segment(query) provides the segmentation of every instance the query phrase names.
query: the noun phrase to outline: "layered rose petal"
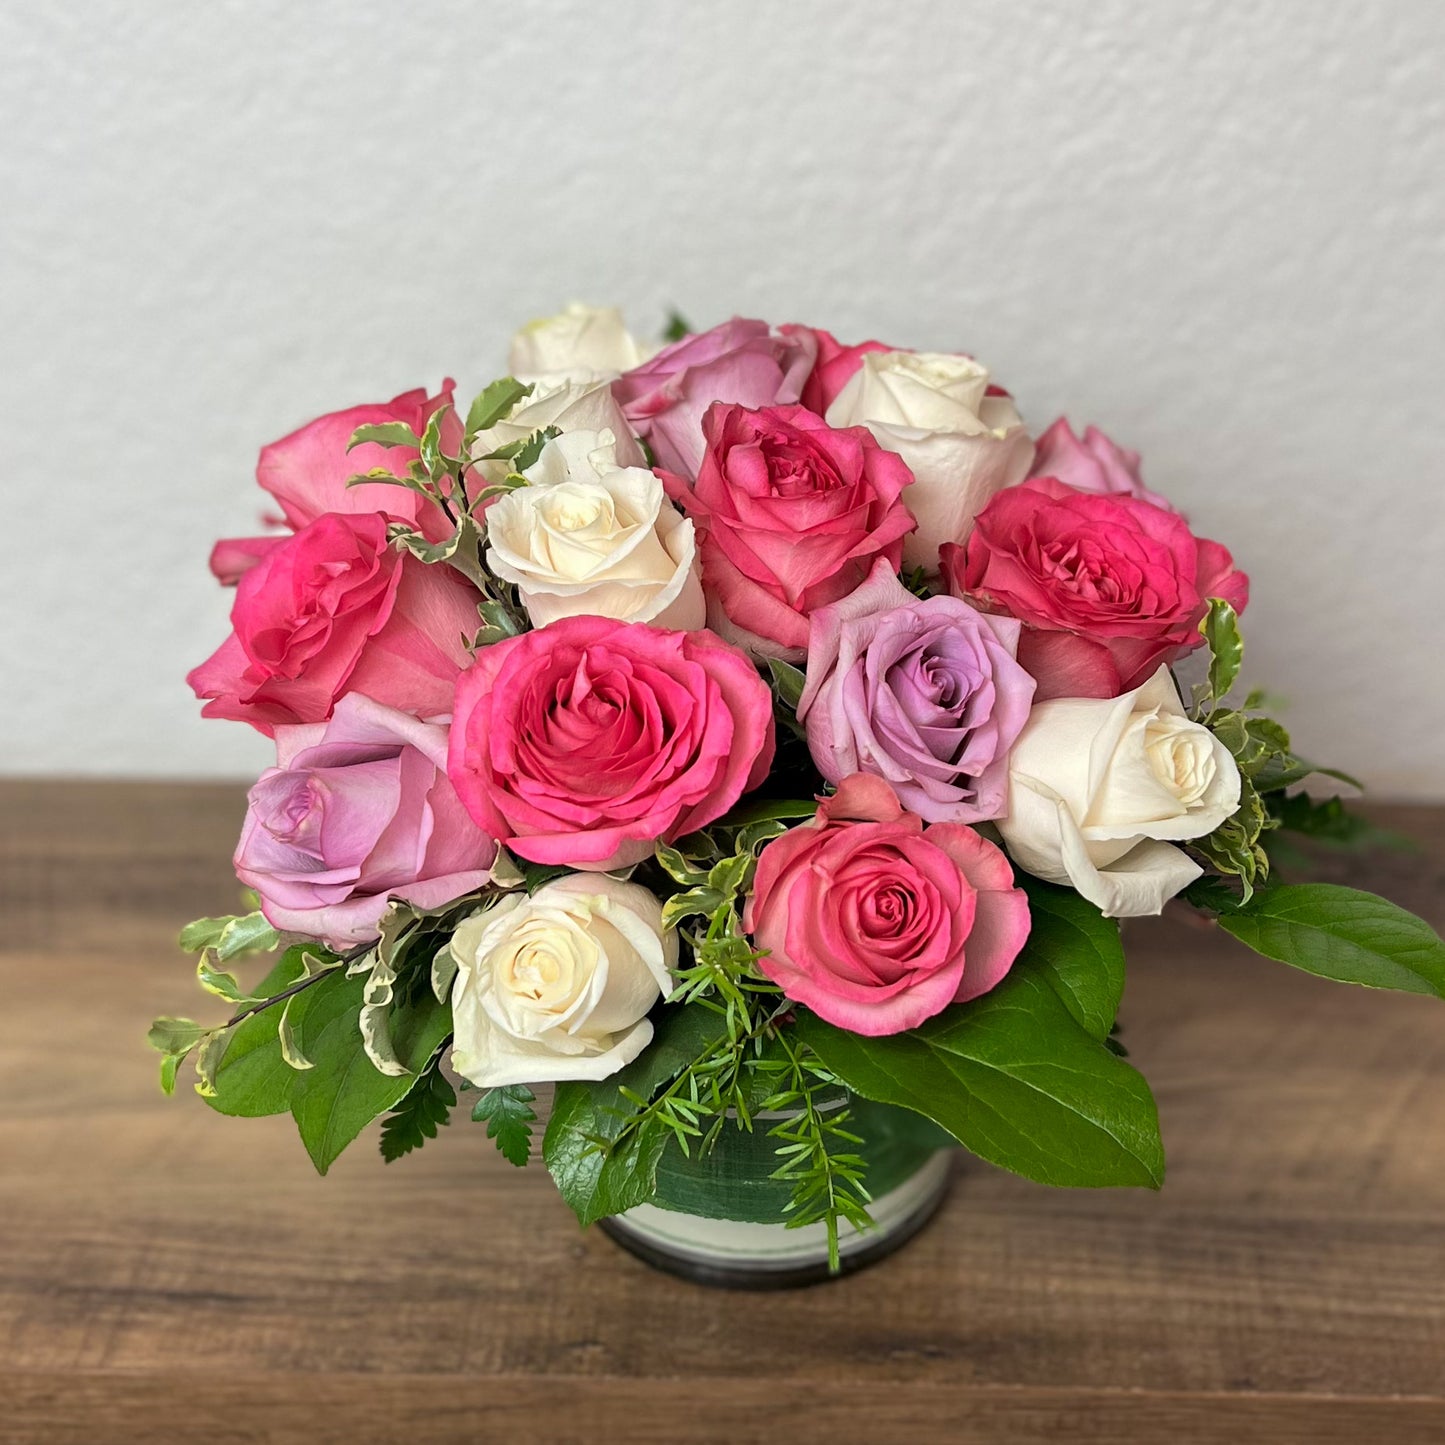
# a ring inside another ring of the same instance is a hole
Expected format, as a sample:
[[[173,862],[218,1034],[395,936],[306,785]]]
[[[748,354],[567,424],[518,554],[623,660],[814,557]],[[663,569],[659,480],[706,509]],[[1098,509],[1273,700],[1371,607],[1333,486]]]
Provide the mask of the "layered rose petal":
[[[1020,626],[1010,619],[986,616],[952,597],[917,598],[905,589],[888,563],[879,560],[866,582],[847,598],[812,615],[807,678],[797,709],[816,766],[833,783],[859,771],[883,777],[907,806],[929,821],[975,822],[999,816],[1006,808],[1008,751],[1028,717],[1035,681],[1014,658]]]
[[[1138,453],[1120,447],[1096,427],[1086,426],[1083,438],[1077,437],[1066,418],[1060,417],[1046,429],[1038,439],[1030,476],[1053,477],[1083,492],[1127,495],[1170,511],[1174,510],[1166,499],[1146,487],[1142,480]]]
[[[767,774],[774,748],[771,694],[746,658],[706,632],[684,633],[581,615],[482,650],[457,685],[448,767],[459,794],[479,824],[531,860],[595,869],[627,866],[649,855],[658,839],[669,840],[713,821]]]
[[[662,474],[669,492],[697,525],[711,625],[753,652],[802,660],[811,613],[852,593],[880,557],[896,570],[912,517],[899,499],[912,478],[899,458],[880,448],[865,428],[835,429],[804,407],[771,407],[753,411],[723,404],[710,409],[702,422],[707,451],[693,484],[671,472]]]
[[[721,402],[753,408],[797,402],[817,354],[811,335],[775,335],[765,322],[735,318],[708,331],[684,337],[624,374],[613,385],[613,392],[634,430],[650,443],[658,466],[689,479],[695,476],[703,458],[702,418],[711,405]]]
[[[764,953],[759,966],[788,996],[837,1026],[872,1037],[915,1027],[953,1002],[976,997],[999,983],[1027,939],[1030,921],[1025,895],[1013,886],[1012,870],[998,848],[967,827],[951,823],[925,827],[918,815],[904,811],[894,791],[880,778],[858,773],[843,779],[835,797],[821,801],[815,821],[793,829],[763,848],[743,924]]]
[[[324,721],[345,691],[363,691],[378,701],[426,717],[449,712],[454,681],[467,655],[461,637],[476,630],[479,593],[450,568],[429,566],[388,546],[385,517],[372,513],[357,515],[326,514],[278,544],[240,578],[231,614],[233,633],[214,655],[187,676],[194,693],[208,701],[202,716],[244,720],[269,735],[278,725]]]
[[[1112,695],[1136,687],[1162,664],[1172,662],[1204,642],[1199,629],[1211,596],[1221,596],[1242,611],[1248,600],[1248,582],[1219,543],[1195,537],[1183,517],[1129,495],[1082,492],[1054,478],[1039,477],[998,494],[980,514],[965,549],[944,548],[941,559],[948,590],[1025,623],[1018,656],[1039,680],[1039,698]]]
[[[379,922],[390,901],[398,898],[425,908],[437,907],[482,886],[496,854],[495,840],[476,826],[460,803],[445,771],[447,727],[428,724],[356,692],[341,698],[329,723],[277,728],[278,766],[265,772],[249,794],[247,817],[234,859],[238,878],[258,893],[265,916],[276,928],[324,940],[340,950],[377,936]]]

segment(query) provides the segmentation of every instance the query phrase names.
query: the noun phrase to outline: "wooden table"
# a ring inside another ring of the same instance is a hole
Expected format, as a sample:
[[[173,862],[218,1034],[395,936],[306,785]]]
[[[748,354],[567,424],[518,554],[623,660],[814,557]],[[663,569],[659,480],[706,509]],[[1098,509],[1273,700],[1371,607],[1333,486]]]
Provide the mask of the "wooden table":
[[[1050,1191],[969,1162],[940,1218],[892,1261],[834,1285],[774,1296],[705,1291],[652,1272],[573,1220],[540,1167],[512,1170],[464,1115],[417,1156],[385,1168],[367,1137],[323,1181],[314,1176],[288,1119],[220,1120],[191,1096],[163,1099],[142,1033],[154,1013],[210,1014],[172,940],[180,921],[235,905],[227,859],[240,817],[241,790],[217,785],[0,783],[0,1441],[124,1445],[128,1442],[530,1441],[674,1445],[703,1441],[1014,1441],[1440,1442],[1445,1439],[1445,1003],[1334,986],[1252,957],[1216,932],[1169,919],[1132,925],[1124,1037],[1159,1098],[1171,1174],[1163,1194]],[[1401,809],[1387,819],[1423,841],[1421,852],[1332,865],[1442,922],[1445,816]]]

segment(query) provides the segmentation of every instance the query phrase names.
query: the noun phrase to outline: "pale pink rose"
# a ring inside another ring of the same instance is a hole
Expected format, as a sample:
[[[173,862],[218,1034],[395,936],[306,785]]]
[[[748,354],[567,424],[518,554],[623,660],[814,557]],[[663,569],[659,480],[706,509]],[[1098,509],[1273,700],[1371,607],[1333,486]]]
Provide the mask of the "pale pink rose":
[[[1176,510],[1165,498],[1147,488],[1142,481],[1139,453],[1120,447],[1093,425],[1086,427],[1082,439],[1077,436],[1066,419],[1061,416],[1037,438],[1035,457],[1029,475],[1033,477],[1053,477],[1081,491],[1128,495],[1171,511]]]
[[[320,939],[339,951],[377,937],[380,918],[393,898],[429,910],[481,888],[497,853],[496,843],[471,820],[446,775],[447,727],[423,722],[356,692],[339,700],[332,719],[324,724],[279,726],[276,730],[277,760],[249,792],[247,817],[234,859],[237,877],[260,896],[262,911],[275,928]]]
[[[613,382],[613,392],[635,432],[650,444],[657,466],[692,479],[703,457],[702,417],[713,403],[724,402],[752,408],[797,402],[815,359],[811,336],[774,334],[764,321],[735,318],[708,331],[687,336]]]
[[[346,487],[348,478],[381,468],[401,477],[419,454],[415,448],[387,448],[371,442],[346,451],[354,431],[363,425],[403,422],[419,435],[434,411],[453,402],[454,382],[448,379],[435,397],[420,388],[404,393],[383,404],[360,405],[317,418],[287,436],[262,448],[256,472],[258,484],[279,502],[284,523],[296,531],[327,513],[380,513],[416,528],[432,542],[448,536],[453,528],[436,505],[412,490],[382,482]],[[275,543],[276,537],[222,539],[212,553],[211,570],[224,585],[231,585]],[[442,422],[443,447],[454,455],[462,442],[462,424],[453,409]]]
[[[696,525],[710,627],[754,655],[803,659],[812,612],[848,595],[863,582],[878,557],[896,569],[914,518],[899,498],[913,477],[899,456],[879,445],[865,427],[834,428],[804,406],[768,407],[754,411],[722,403],[709,409],[702,425],[707,448],[694,482],[663,471],[663,484]]]
[[[771,693],[747,658],[706,631],[678,632],[581,614],[482,649],[457,686],[448,770],[455,787],[480,826],[525,859],[599,871],[632,865],[651,854],[658,840],[670,841],[713,822],[766,777],[775,752]]]
[[[949,1005],[983,995],[1003,980],[1031,930],[1028,904],[1003,853],[966,824],[938,823],[926,827],[917,815],[905,812],[894,791],[880,778],[858,773],[842,780],[836,796],[822,800],[814,821],[792,829],[763,848],[743,925],[764,954],[758,967],[791,998],[835,1026],[872,1037],[914,1028]]]
[[[330,716],[337,698],[354,690],[422,718],[450,713],[455,678],[469,659],[462,638],[478,631],[480,594],[452,568],[424,563],[388,545],[386,518],[374,514],[324,515],[278,544],[240,578],[231,614],[233,631],[217,652],[186,679],[198,697],[209,699],[202,716],[243,720],[270,735],[278,724],[321,722]]]

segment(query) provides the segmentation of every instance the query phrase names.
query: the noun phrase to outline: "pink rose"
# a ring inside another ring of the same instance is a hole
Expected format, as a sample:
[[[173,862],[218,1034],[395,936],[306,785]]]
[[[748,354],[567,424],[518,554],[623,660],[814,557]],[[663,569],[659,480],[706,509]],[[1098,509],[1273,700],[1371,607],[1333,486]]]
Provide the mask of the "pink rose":
[[[841,343],[827,331],[796,324],[787,324],[778,328],[782,335],[812,344],[816,351],[816,361],[803,387],[800,399],[803,406],[822,416],[861,364],[864,356],[870,353],[894,351],[900,349],[872,339],[851,346]]]
[[[233,632],[214,655],[190,673],[187,680],[198,698],[210,699],[202,716],[243,720],[270,735],[277,725],[324,721],[341,695],[356,691],[420,717],[449,713],[456,676],[469,659],[461,635],[477,632],[479,593],[451,567],[426,564],[388,545],[386,518],[370,513],[352,515],[326,514],[280,542],[240,578],[231,614]]]
[[[1181,516],[1130,496],[1082,492],[1053,478],[1034,478],[997,494],[981,513],[965,547],[945,546],[940,561],[950,591],[1023,621],[1018,659],[1040,682],[1035,702],[1057,697],[1113,697],[1137,687],[1158,669],[1203,643],[1198,628],[1211,597],[1221,597],[1243,612],[1248,596],[1248,580],[1221,544],[1196,537]]]
[[[888,563],[880,559],[866,582],[842,601],[814,612],[807,656],[807,680],[796,710],[815,763],[823,777],[836,784],[860,771],[884,778],[904,805],[928,821],[970,823],[1003,816],[1007,812],[1009,751],[1028,719],[1036,682],[1014,658],[1021,627],[1015,619],[982,614],[965,602],[945,595],[920,599],[905,589]]]
[[[754,407],[796,402],[815,359],[811,337],[774,335],[764,321],[735,318],[708,331],[685,337],[613,382],[613,393],[636,432],[648,442],[659,467],[693,478],[702,460],[704,442],[701,426],[703,415],[714,402]]]
[[[347,447],[354,430],[364,425],[403,422],[419,435],[434,411],[453,402],[454,383],[449,378],[435,397],[420,388],[400,395],[385,404],[363,405],[324,415],[261,450],[256,476],[259,484],[279,502],[285,523],[296,531],[327,513],[380,513],[415,527],[433,542],[448,536],[453,528],[438,507],[414,491],[382,482],[346,488],[348,477],[381,468],[401,477],[419,454],[417,450],[366,443],[348,453]],[[222,539],[212,553],[211,570],[224,585],[232,585],[278,537]],[[462,443],[462,424],[453,409],[443,421],[443,444],[453,456]]]
[[[1086,426],[1082,440],[1076,436],[1067,420],[1060,417],[1037,439],[1035,457],[1029,475],[1036,477],[1053,477],[1084,492],[1128,495],[1171,511],[1175,510],[1166,499],[1148,489],[1142,481],[1139,454],[1118,446],[1096,427]]]
[[[582,614],[482,649],[457,684],[448,769],[458,793],[479,825],[525,859],[597,870],[629,866],[649,856],[658,840],[671,841],[718,818],[767,775],[775,751],[771,692],[745,657],[706,631],[676,632]]]
[[[274,927],[320,939],[339,951],[378,936],[378,923],[391,898],[434,909],[483,886],[496,853],[496,842],[474,825],[445,774],[448,728],[426,723],[353,692],[338,701],[331,721],[321,724],[280,726],[276,730],[277,766],[266,771],[249,793],[246,822],[233,860],[238,878],[260,895],[262,911]]]
[[[870,1037],[914,1028],[949,1005],[985,994],[1003,979],[1030,934],[1030,917],[1025,893],[1014,887],[1013,873],[1003,853],[971,828],[948,822],[925,827],[920,817],[904,811],[893,791],[879,778],[859,773],[843,780],[835,797],[821,801],[815,821],[793,829],[763,848],[743,925],[765,953],[759,966],[789,997],[838,1027]]]
[[[835,429],[801,405],[751,411],[733,405],[714,405],[702,421],[706,451],[694,483],[663,472],[668,491],[694,521],[698,535],[711,626],[723,636],[758,654],[802,659],[812,612],[853,592],[880,556],[896,570],[913,517],[899,498],[913,478],[900,457],[880,447],[866,427]]]

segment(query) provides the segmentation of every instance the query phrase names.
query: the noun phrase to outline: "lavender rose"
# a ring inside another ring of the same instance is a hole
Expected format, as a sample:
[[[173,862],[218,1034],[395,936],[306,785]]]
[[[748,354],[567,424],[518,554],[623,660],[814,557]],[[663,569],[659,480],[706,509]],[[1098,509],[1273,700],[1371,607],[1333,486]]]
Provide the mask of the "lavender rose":
[[[260,895],[263,914],[277,928],[317,938],[340,950],[377,937],[379,921],[392,897],[424,907],[440,906],[481,886],[496,855],[496,843],[471,820],[447,776],[448,728],[429,724],[353,692],[340,699],[331,720],[323,724],[277,726],[278,766],[267,770],[249,793],[247,817],[234,859],[237,877]]]
[[[814,364],[818,345],[810,334],[776,335],[764,321],[735,318],[710,330],[682,338],[614,381],[612,391],[632,429],[649,443],[660,468],[693,479],[705,454],[702,417],[712,403],[723,402],[754,408],[797,402]]]
[[[1021,624],[1010,618],[982,614],[967,604],[946,596],[919,599],[903,587],[887,561],[877,562],[866,582],[849,596],[812,614],[806,683],[797,708],[814,761],[825,778],[835,783],[859,771],[882,777],[904,806],[929,822],[972,823],[1005,815],[1008,795],[1008,752],[1027,721],[1036,683],[1015,659]]]
[[[1082,439],[1076,435],[1067,419],[1060,417],[1037,439],[1035,458],[1029,473],[1029,477],[1053,477],[1084,492],[1128,495],[1171,511],[1176,510],[1167,500],[1144,485],[1141,474],[1139,454],[1119,446],[1096,427],[1086,426]]]

